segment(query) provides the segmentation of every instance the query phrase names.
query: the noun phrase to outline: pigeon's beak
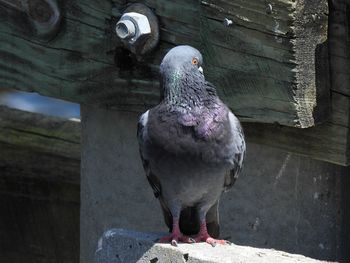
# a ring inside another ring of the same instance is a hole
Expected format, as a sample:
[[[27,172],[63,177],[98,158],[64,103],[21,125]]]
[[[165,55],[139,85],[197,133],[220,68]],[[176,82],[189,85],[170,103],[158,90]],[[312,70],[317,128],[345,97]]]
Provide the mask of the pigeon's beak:
[[[201,74],[203,74],[203,69],[204,68],[200,67],[198,69]]]

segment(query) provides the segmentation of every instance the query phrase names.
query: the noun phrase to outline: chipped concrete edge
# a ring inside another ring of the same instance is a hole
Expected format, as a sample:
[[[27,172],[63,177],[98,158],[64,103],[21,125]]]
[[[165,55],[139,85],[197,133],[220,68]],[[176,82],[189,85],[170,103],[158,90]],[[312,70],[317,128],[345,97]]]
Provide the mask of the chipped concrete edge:
[[[110,229],[104,233],[98,243],[98,247],[95,254],[95,263],[131,263],[135,262],[140,263],[178,263],[200,263],[265,263],[269,262],[288,263],[324,263],[329,262],[309,258],[304,256],[271,249],[263,249],[244,246],[232,245],[219,245],[213,248],[209,245],[204,243],[190,244],[179,244],[178,248],[167,244],[163,244],[155,243],[163,233],[146,233],[123,229]]]

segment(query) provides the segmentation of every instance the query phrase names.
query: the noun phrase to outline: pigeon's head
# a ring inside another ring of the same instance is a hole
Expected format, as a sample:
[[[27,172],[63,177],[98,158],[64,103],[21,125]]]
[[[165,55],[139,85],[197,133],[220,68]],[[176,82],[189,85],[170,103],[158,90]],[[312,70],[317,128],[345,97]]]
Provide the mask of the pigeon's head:
[[[203,59],[201,53],[196,49],[190,46],[186,45],[181,45],[171,49],[164,57],[160,66],[160,73],[162,79],[171,79],[177,76],[180,77],[187,75],[191,75],[191,76],[204,79],[202,65]]]

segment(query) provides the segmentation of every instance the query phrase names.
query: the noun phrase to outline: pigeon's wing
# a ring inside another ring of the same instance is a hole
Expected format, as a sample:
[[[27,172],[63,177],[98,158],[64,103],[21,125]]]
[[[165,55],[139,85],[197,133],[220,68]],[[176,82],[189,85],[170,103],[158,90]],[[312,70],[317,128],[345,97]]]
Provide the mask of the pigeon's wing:
[[[142,162],[146,175],[147,180],[152,188],[155,196],[160,202],[163,213],[164,219],[168,227],[171,228],[172,224],[172,218],[171,213],[169,209],[166,205],[161,194],[161,185],[158,178],[156,176],[152,171],[150,166],[145,147],[146,147],[148,138],[147,131],[147,126],[148,120],[149,110],[143,114],[140,118],[138,123],[137,136],[139,144],[140,155]]]
[[[240,173],[243,167],[243,165],[246,149],[246,145],[245,143],[243,130],[238,119],[236,118],[232,112],[229,112],[229,120],[231,128],[231,134],[233,137],[232,143],[233,157],[232,162],[234,167],[230,170],[228,172],[225,179],[225,183],[224,188],[225,186],[225,191],[229,190],[234,184]]]
[[[155,197],[157,198],[159,197],[161,192],[161,188],[160,183],[158,179],[152,172],[149,165],[149,161],[146,154],[146,149],[145,149],[147,142],[148,138],[147,133],[147,126],[148,120],[149,110],[143,114],[140,118],[138,123],[137,136],[139,144],[139,147],[140,155],[144,169],[145,170],[147,179],[151,186],[153,190]]]

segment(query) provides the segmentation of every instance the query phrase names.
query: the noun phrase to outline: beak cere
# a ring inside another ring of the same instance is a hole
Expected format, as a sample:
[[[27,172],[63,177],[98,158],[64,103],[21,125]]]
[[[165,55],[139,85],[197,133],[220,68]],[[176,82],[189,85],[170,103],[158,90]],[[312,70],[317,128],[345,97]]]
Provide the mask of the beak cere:
[[[203,74],[203,69],[204,68],[200,67],[198,69],[201,74]]]

